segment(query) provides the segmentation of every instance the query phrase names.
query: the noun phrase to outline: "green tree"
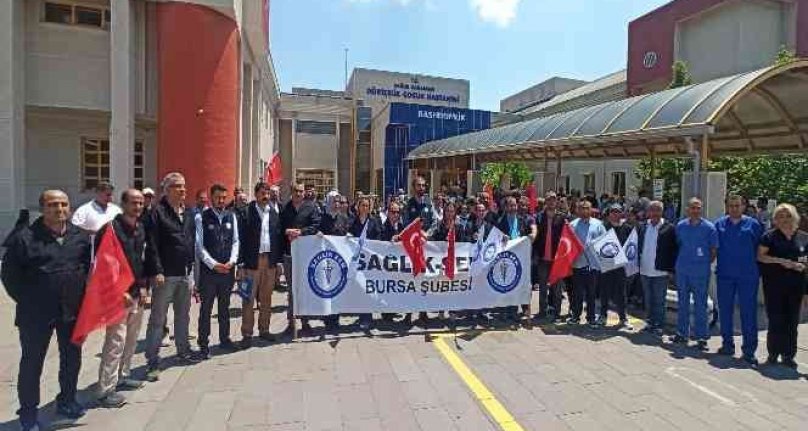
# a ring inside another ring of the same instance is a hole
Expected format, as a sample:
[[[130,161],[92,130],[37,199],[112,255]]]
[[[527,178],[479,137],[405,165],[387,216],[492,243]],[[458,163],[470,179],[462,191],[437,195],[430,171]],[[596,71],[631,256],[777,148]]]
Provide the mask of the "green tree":
[[[682,61],[676,61],[672,67],[672,79],[669,85],[669,89],[687,86],[692,84],[692,76],[690,75],[688,66],[686,62]]]
[[[749,198],[764,197],[794,204],[803,213],[808,212],[808,155],[765,155],[749,157],[724,156],[709,160],[707,171],[727,171],[727,189]],[[665,196],[678,199],[681,192],[681,174],[692,169],[692,160],[687,158],[661,158],[657,160],[656,178],[665,179]],[[643,183],[644,188],[649,189],[652,180],[650,159],[646,158],[638,163],[637,176]]]
[[[525,164],[521,162],[499,162],[495,163],[486,163],[480,172],[480,176],[483,183],[495,185],[499,185],[506,174],[510,177],[511,184],[518,187],[523,187],[532,181],[532,174]]]
[[[778,51],[774,64],[778,66],[784,65],[792,62],[796,60],[795,52],[789,49],[785,45],[781,45],[780,49]]]

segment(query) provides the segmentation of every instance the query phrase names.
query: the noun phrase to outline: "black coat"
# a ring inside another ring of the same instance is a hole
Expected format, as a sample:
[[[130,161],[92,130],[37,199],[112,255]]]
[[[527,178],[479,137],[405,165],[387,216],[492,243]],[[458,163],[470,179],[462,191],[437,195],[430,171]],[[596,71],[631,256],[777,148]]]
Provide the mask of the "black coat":
[[[389,217],[382,226],[382,230],[380,240],[391,241],[393,236],[400,234],[402,230],[406,227],[406,226],[401,219],[395,226],[391,223]]]
[[[246,269],[254,270],[258,268],[259,253],[260,247],[260,239],[262,224],[261,214],[255,201],[253,201],[244,209],[239,220],[239,255],[240,261]],[[284,243],[283,232],[281,229],[280,216],[270,204],[269,217],[269,227],[270,243],[269,264],[275,264],[282,262]]]
[[[475,223],[477,222],[471,222],[466,226],[467,231],[467,235],[466,242],[477,242],[480,226]],[[485,241],[493,228],[493,224],[483,219],[484,233],[483,241]]]
[[[89,234],[68,222],[61,245],[39,217],[30,227],[22,227],[13,237],[7,249],[0,274],[4,285],[10,296],[17,303],[15,325],[52,325],[59,321],[70,322],[76,319],[83,299],[91,258],[91,246]]]
[[[678,253],[678,246],[676,238],[675,226],[669,222],[665,221],[659,228],[657,243],[655,263],[655,269],[661,271],[674,272],[675,266]],[[638,229],[638,249],[639,259],[642,259],[645,235],[648,221],[640,225]]]
[[[526,218],[523,218],[517,215],[516,217],[517,221],[517,227],[519,231],[519,235],[520,237],[529,235],[531,231],[530,226]],[[498,221],[496,225],[504,234],[510,238],[510,226],[508,220],[507,214],[503,214]]]
[[[380,220],[370,215],[366,220],[367,224],[367,230],[366,239],[371,240],[379,240],[381,237],[382,229]],[[355,237],[360,237],[365,225],[360,220],[358,216],[351,218],[348,230],[348,233]]]
[[[421,217],[422,229],[423,231],[428,232],[436,227],[436,221],[434,211],[431,200],[425,196],[423,202],[421,202],[415,197],[410,197],[404,209],[403,217],[405,224],[409,224],[417,218]]]
[[[429,240],[436,241],[447,241],[449,230],[447,226],[443,223],[439,223]],[[470,236],[465,226],[455,222],[455,242],[469,242],[468,238]]]
[[[146,288],[147,284],[144,270],[145,266],[146,231],[141,219],[139,219],[134,227],[127,224],[122,214],[119,214],[109,223],[103,226],[95,236],[95,249],[97,250],[105,232],[110,226],[114,228],[115,233],[134,275],[135,281],[129,290],[129,294],[134,298],[140,297],[140,288]],[[154,254],[148,254],[149,258]]]
[[[318,234],[321,221],[320,209],[312,202],[304,199],[296,210],[290,199],[283,208],[280,215],[281,229],[283,240],[283,252],[286,256],[291,254],[291,246],[287,236],[285,234],[286,229],[300,229],[302,236]]]
[[[630,235],[634,227],[626,223],[616,226],[607,221],[604,221],[604,226],[607,232],[611,229],[614,229],[617,237],[621,244],[625,244],[626,241]]]
[[[348,233],[348,229],[350,225],[351,219],[349,216],[341,213],[331,214],[326,213],[322,215],[319,229],[324,235],[340,236],[344,236]]]
[[[147,243],[147,260],[146,275],[151,276],[161,274],[165,276],[184,276],[189,274],[195,257],[195,227],[194,212],[186,208],[183,213],[182,221],[165,197],[150,211],[146,225]]]
[[[551,227],[551,253],[550,260],[554,259],[562,233],[564,225],[567,223],[566,218],[559,212],[555,212],[552,218],[548,217],[546,212],[542,212],[537,218],[537,235],[535,240],[532,245],[532,260],[537,263],[545,259],[544,255],[546,238],[548,229],[548,223]]]

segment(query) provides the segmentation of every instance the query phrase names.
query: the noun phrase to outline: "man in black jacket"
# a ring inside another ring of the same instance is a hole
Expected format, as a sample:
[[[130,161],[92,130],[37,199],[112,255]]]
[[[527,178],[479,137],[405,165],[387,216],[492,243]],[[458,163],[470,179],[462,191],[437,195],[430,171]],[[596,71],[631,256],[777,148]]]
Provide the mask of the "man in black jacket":
[[[608,321],[608,311],[610,300],[614,302],[619,319],[619,327],[625,328],[629,330],[633,329],[627,318],[626,311],[626,301],[627,281],[624,268],[618,268],[604,273],[600,273],[597,287],[599,291],[600,303],[600,313],[599,322],[601,326],[605,326]],[[606,219],[603,224],[606,230],[614,229],[616,235],[621,245],[625,243],[634,227],[622,221],[623,209],[620,204],[615,203],[610,205],[606,210]]]
[[[68,196],[61,190],[46,190],[40,196],[39,201],[42,214],[30,227],[21,227],[14,235],[8,246],[2,266],[2,281],[10,296],[16,303],[15,323],[18,328],[22,350],[17,387],[20,408],[17,412],[23,430],[38,429],[37,411],[40,400],[40,378],[51,337],[55,329],[59,348],[60,369],[59,374],[60,393],[57,397],[57,413],[76,420],[85,414],[84,408],[76,402],[76,390],[81,361],[81,348],[70,341],[83,296],[91,259],[91,246],[88,234],[69,222],[70,208]]]
[[[128,189],[121,194],[122,214],[117,215],[113,220],[99,230],[95,238],[97,250],[106,231],[112,228],[136,280],[121,299],[127,307],[126,318],[121,322],[107,326],[101,356],[97,388],[100,404],[108,408],[117,408],[126,403],[126,398],[115,389],[137,389],[143,386],[143,382],[131,379],[131,361],[135,351],[143,317],[143,307],[147,285],[144,275],[144,253],[146,242],[146,235],[141,218],[144,205],[144,197],[141,192],[135,189]]]
[[[435,214],[432,203],[427,194],[427,183],[423,176],[417,176],[413,181],[413,186],[415,190],[415,195],[409,198],[406,205],[405,212],[404,223],[407,224],[411,223],[417,218],[421,217],[422,229],[427,235],[427,237],[431,235],[433,229],[436,227]]]
[[[163,181],[163,197],[151,212],[146,223],[148,260],[151,264],[146,269],[147,276],[154,276],[151,312],[147,328],[145,354],[148,364],[146,379],[151,382],[159,379],[159,352],[169,305],[173,302],[175,342],[179,358],[186,363],[198,362],[199,358],[192,350],[189,341],[189,317],[191,298],[190,276],[194,260],[194,242],[195,236],[194,213],[185,206],[186,189],[184,177],[179,173],[173,172],[166,175]]]
[[[277,265],[282,262],[283,250],[283,239],[281,231],[280,216],[275,206],[270,204],[271,189],[269,183],[259,182],[254,189],[255,200],[248,205],[244,213],[244,219],[240,221],[240,258],[245,272],[244,276],[252,280],[251,298],[242,301],[242,348],[251,347],[255,323],[254,303],[257,297],[259,305],[258,330],[259,336],[266,341],[274,341],[274,337],[270,332],[270,325],[272,297],[275,285]]]
[[[675,228],[673,224],[662,219],[664,207],[661,201],[652,201],[647,208],[648,221],[642,225],[638,231],[638,247],[640,266],[640,275],[644,293],[646,311],[648,316],[648,324],[644,330],[651,331],[661,335],[665,322],[666,300],[667,291],[670,275],[674,270],[678,251]]]
[[[525,236],[529,237],[531,242],[535,241],[537,234],[536,224],[532,219],[520,217],[518,213],[518,205],[516,197],[509,196],[503,199],[504,207],[504,211],[496,226],[501,231],[512,241]],[[517,306],[508,307],[506,307],[508,316],[511,320],[517,320]],[[529,307],[530,303],[522,305],[522,309],[525,313],[530,314]]]
[[[292,271],[291,243],[300,236],[313,235],[318,233],[321,219],[319,208],[312,202],[304,199],[305,190],[303,184],[297,183],[292,186],[292,194],[290,199],[284,207],[280,215],[281,225],[284,240],[283,245],[284,255],[283,260],[284,272],[289,290],[289,297],[287,315],[289,325],[287,331],[296,336],[296,326],[293,308],[294,277]],[[303,332],[310,332],[311,328],[306,317],[301,317],[302,327]]]
[[[537,215],[537,235],[532,247],[532,263],[533,267],[532,274],[534,288],[538,285],[539,295],[539,313],[537,317],[542,318],[548,317],[548,311],[551,320],[557,319],[561,311],[562,295],[559,282],[548,286],[547,281],[566,220],[563,214],[557,211],[558,199],[554,191],[548,191],[545,196],[544,205],[544,211]]]

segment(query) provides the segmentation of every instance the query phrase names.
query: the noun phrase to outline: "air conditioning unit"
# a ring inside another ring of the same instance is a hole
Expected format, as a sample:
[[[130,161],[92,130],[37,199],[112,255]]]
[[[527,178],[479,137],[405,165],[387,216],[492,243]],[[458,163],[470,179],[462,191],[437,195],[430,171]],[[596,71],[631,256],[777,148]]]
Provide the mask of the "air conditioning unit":
[[[695,196],[701,198],[703,205],[702,216],[710,220],[714,220],[726,213],[725,206],[725,199],[727,192],[727,172],[702,172],[699,177],[699,191]],[[694,196],[693,189],[693,172],[684,172],[682,179],[682,189],[681,199],[682,217],[686,216],[687,201]]]

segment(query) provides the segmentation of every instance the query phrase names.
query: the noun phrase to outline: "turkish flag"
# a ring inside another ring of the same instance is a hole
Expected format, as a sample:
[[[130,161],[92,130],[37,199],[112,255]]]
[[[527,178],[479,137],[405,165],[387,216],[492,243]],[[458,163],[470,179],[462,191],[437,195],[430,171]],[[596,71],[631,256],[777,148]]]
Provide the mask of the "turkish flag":
[[[401,231],[400,237],[403,246],[412,263],[413,276],[415,276],[426,271],[426,262],[424,250],[424,244],[426,240],[423,235],[421,218],[417,218]]]
[[[275,152],[269,164],[267,164],[265,172],[265,181],[271,185],[275,185],[280,183],[283,179],[281,159],[279,153]]]
[[[552,285],[556,283],[560,280],[568,276],[572,273],[572,265],[574,261],[584,249],[583,245],[580,242],[569,224],[564,224],[558,246],[547,281],[548,285]]]
[[[455,228],[456,227],[452,226],[447,235],[448,248],[446,260],[444,265],[445,269],[445,273],[448,278],[453,280],[455,275]]]
[[[527,187],[526,194],[528,198],[529,212],[531,214],[535,214],[536,210],[538,206],[538,198],[535,185],[531,182]]]
[[[95,265],[89,277],[83,300],[71,338],[72,343],[79,345],[83,343],[88,335],[93,331],[110,325],[119,323],[125,318],[127,310],[124,301],[124,295],[135,282],[134,274],[111,224],[108,224],[104,232],[96,253]]]

